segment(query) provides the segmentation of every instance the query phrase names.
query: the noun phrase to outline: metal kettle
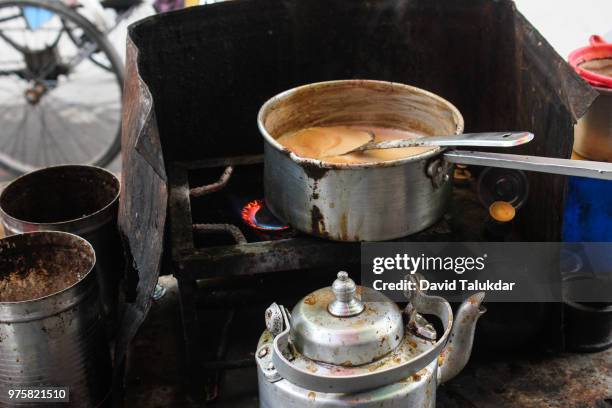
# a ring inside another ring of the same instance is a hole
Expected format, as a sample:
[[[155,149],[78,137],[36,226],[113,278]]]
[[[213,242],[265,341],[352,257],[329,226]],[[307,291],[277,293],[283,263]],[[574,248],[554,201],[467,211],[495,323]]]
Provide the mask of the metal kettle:
[[[404,292],[409,303],[403,311],[384,295],[370,288],[358,286],[351,280],[346,272],[339,272],[332,286],[320,289],[306,296],[296,305],[291,313],[284,306],[273,303],[265,312],[266,329],[260,338],[255,356],[258,368],[259,401],[262,408],[343,407],[435,407],[437,385],[451,379],[461,371],[469,359],[477,320],[486,311],[481,306],[484,296],[483,292],[472,295],[459,307],[455,320],[449,303],[441,297],[429,296],[418,289],[418,277],[410,276],[416,290]],[[440,337],[422,314],[434,315],[440,320],[444,331]]]

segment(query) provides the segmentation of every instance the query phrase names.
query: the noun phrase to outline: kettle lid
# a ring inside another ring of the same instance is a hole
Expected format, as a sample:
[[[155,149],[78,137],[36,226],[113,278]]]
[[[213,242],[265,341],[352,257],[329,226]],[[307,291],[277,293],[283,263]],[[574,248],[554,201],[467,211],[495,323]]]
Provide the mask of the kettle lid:
[[[377,360],[394,350],[402,341],[404,334],[404,325],[401,311],[396,304],[381,293],[370,288],[357,286],[346,272],[340,271],[331,287],[322,288],[304,297],[294,308],[291,315],[291,341],[296,350],[309,359],[330,364],[345,366],[357,366]]]

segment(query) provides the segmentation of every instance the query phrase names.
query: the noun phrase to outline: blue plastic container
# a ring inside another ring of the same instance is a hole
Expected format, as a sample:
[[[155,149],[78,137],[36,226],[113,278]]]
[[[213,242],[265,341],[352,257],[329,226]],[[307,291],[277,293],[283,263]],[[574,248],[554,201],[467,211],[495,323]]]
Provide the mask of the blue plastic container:
[[[579,177],[568,177],[568,189],[565,202],[563,233],[563,241],[568,242],[612,242],[612,181],[591,179]]]

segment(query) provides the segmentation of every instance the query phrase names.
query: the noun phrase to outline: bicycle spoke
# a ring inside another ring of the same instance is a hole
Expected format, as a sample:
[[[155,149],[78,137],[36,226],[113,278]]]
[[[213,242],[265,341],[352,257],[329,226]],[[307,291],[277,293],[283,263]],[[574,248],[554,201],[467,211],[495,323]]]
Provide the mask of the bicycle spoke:
[[[24,32],[32,32],[32,31],[26,28],[16,27],[15,28],[7,27],[8,28],[3,28],[2,31],[11,32],[17,32],[15,31]],[[41,27],[36,29],[37,32],[58,32],[62,30],[60,28],[46,27]]]
[[[26,49],[27,47],[27,42],[26,31],[22,29],[21,31],[23,39],[23,43],[26,44]],[[24,22],[24,25],[27,29],[28,24],[24,14],[23,13],[23,9],[20,9],[21,15],[22,13],[22,18]]]
[[[19,136],[21,135],[22,131],[22,129],[25,133],[25,129],[29,115],[29,110],[26,108],[22,117],[22,119],[19,125],[18,126],[17,131],[12,139],[7,139],[4,144],[0,147],[1,150],[5,150],[5,146],[8,148],[6,145],[8,141],[13,141],[10,145],[11,149],[11,153],[14,153],[19,140]]]
[[[90,58],[92,54],[97,50],[97,44],[93,43],[84,43],[87,45],[83,48],[79,48],[79,50],[75,56],[71,58],[68,58],[68,63],[69,71],[73,71],[80,63],[86,59]]]
[[[42,111],[39,106],[39,110],[41,111],[41,117],[43,126],[44,125],[46,133],[49,135],[50,139],[51,139],[55,142],[56,146],[61,146],[63,144],[59,142],[58,142],[54,134],[49,126],[47,126],[47,122],[43,111]],[[59,154],[59,157],[66,163],[70,162],[70,160],[64,154],[63,149],[60,147],[57,150]]]
[[[69,102],[62,98],[55,95],[49,95],[51,99],[65,107],[82,107],[88,109],[94,109],[98,108],[102,106],[107,106],[112,104],[116,105],[119,111],[121,105],[118,100],[105,100],[97,101],[94,103],[83,103]]]
[[[23,118],[17,126],[16,125],[15,131],[16,133],[11,137],[12,136],[7,136],[6,141],[5,139],[0,147],[0,151],[4,152],[7,151],[13,151],[14,149],[14,144],[17,143],[18,137],[21,132],[20,133],[20,129],[19,125],[23,123]],[[23,117],[27,116],[26,115],[25,110],[22,116]]]
[[[41,152],[43,156],[43,160],[42,163],[38,162],[35,162],[36,165],[48,165],[49,162],[48,157],[49,150],[48,147],[48,140],[47,135],[46,126],[43,125],[42,120],[41,122],[39,118],[40,125],[41,123],[41,128],[39,146],[40,148],[36,150]]]
[[[80,129],[81,134],[88,137],[90,141],[91,140],[95,141],[99,146],[101,143],[99,136],[98,138],[94,133],[92,136],[91,130],[92,130],[91,126],[87,126],[82,129]],[[114,127],[118,126],[118,123],[108,123],[108,127],[114,128]],[[54,115],[61,116],[58,111],[54,111]],[[102,128],[105,126],[97,126]],[[103,132],[101,133],[105,133],[107,132]],[[112,121],[115,122],[117,121]]]
[[[0,23],[1,23],[15,19],[20,18],[22,16],[20,13],[8,17],[4,17],[0,18]]]
[[[94,111],[94,114],[98,117],[104,118],[109,122],[120,122],[120,105],[117,104],[117,106],[104,109],[100,108],[113,102],[110,101],[104,102],[103,101],[92,104],[80,103],[74,103],[66,102],[60,98],[49,96],[51,100],[65,108],[72,108],[90,111]]]
[[[41,133],[41,138],[44,144],[42,147],[42,149],[38,149],[41,151],[43,158],[43,163],[45,164],[49,162],[48,158],[48,154],[47,143],[46,135],[43,131],[43,133]]]
[[[74,132],[70,130],[66,124],[64,119],[59,112],[49,106],[49,111],[56,117],[56,121],[63,127],[68,134],[74,135]],[[78,146],[81,151],[91,156],[92,152],[90,149],[86,148],[86,144],[82,143],[78,136],[72,138]],[[88,134],[83,132],[81,133]]]
[[[22,53],[22,54],[27,52],[27,48],[25,48],[21,46],[15,42],[9,37],[5,35],[1,30],[0,33],[0,38],[1,38],[12,47],[16,50]]]
[[[65,28],[63,25],[62,27],[59,31],[58,29],[58,33],[56,37],[50,46],[51,47],[56,47],[58,44],[63,33],[64,33]]]
[[[25,161],[26,147],[27,140],[28,136],[28,134],[26,131],[26,125],[28,125],[27,120],[25,124],[24,122],[23,130],[23,134],[17,140],[16,146],[20,147],[15,151],[13,155],[21,157],[23,162]],[[26,108],[28,112],[31,110],[27,108]],[[29,113],[28,115],[29,118]]]

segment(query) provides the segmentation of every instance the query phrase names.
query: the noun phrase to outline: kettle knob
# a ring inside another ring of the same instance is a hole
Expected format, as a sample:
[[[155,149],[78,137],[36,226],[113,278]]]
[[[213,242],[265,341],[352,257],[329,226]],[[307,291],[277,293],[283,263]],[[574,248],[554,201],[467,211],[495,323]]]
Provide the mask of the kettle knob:
[[[357,286],[353,280],[349,277],[348,273],[344,271],[340,271],[337,275],[337,279],[332,283],[332,290],[336,299],[329,303],[328,308],[329,313],[338,317],[348,317],[358,315],[364,310],[365,306],[363,302],[356,295],[356,290]]]

